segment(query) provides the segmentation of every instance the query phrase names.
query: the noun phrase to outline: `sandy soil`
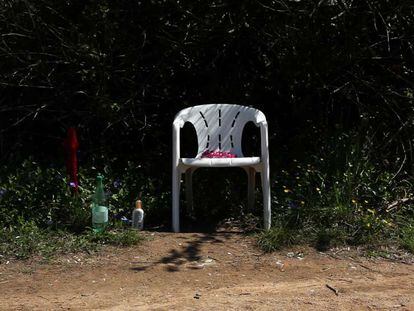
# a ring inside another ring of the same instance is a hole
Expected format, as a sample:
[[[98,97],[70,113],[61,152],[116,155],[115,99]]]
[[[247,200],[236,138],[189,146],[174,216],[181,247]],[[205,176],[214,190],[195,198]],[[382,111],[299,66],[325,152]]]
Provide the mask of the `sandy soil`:
[[[255,247],[253,238],[233,233],[217,233],[213,234],[191,233],[180,234],[164,233],[146,233],[149,239],[139,246],[128,248],[108,248],[96,255],[78,255],[68,254],[49,264],[42,264],[37,261],[27,262],[11,262],[0,265],[0,310],[212,310],[414,310],[414,265],[407,262],[394,262],[356,257],[352,251],[343,250],[336,253],[320,253],[310,248],[303,247],[265,255]]]

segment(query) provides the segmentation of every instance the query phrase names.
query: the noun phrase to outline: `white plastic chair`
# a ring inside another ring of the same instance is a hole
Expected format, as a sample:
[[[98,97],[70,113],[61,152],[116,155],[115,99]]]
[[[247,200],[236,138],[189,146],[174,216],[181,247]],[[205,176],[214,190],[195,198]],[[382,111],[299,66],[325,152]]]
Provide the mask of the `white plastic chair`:
[[[198,167],[243,167],[248,174],[248,205],[251,209],[254,204],[255,178],[256,171],[261,174],[263,194],[264,216],[264,228],[269,230],[271,223],[271,210],[269,168],[268,135],[268,128],[265,116],[262,112],[256,109],[238,105],[220,104],[207,104],[186,108],[177,114],[173,123],[173,140],[172,195],[172,226],[174,232],[180,232],[179,212],[181,175],[186,174],[186,197],[188,206],[192,209],[192,174]],[[245,124],[250,121],[260,128],[261,138],[261,157],[245,157],[242,152],[242,135]],[[195,128],[198,141],[198,151],[196,158],[180,158],[180,130],[186,122],[190,122]],[[202,158],[202,154],[207,150],[229,152],[236,155],[236,158]]]

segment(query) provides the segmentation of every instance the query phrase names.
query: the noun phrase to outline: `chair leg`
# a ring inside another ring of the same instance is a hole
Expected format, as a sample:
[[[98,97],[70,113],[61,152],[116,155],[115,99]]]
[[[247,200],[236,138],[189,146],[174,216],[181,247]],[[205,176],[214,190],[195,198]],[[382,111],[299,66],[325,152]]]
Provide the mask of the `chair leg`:
[[[193,209],[193,184],[192,180],[193,178],[193,174],[194,170],[190,168],[191,169],[187,169],[185,173],[185,182],[186,196],[187,210],[190,215],[193,215],[194,210]]]
[[[263,166],[263,171],[261,172],[262,182],[263,199],[264,215],[264,228],[265,230],[269,230],[271,226],[271,202],[270,183],[269,168],[265,166],[264,168]]]
[[[179,210],[180,198],[180,192],[181,174],[180,170],[176,167],[173,171],[172,184],[172,196],[173,200],[172,205],[172,223],[173,231],[175,232],[179,232],[180,230]]]
[[[246,171],[248,175],[248,210],[251,211],[253,210],[255,202],[255,182],[256,172],[254,168],[250,167],[246,169]]]

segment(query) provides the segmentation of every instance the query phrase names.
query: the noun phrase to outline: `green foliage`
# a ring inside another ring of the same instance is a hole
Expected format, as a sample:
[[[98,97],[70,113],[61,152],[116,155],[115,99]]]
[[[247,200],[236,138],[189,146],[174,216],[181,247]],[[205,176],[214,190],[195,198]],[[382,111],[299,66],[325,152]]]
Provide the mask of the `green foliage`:
[[[3,228],[0,235],[1,241],[0,252],[2,256],[12,254],[17,258],[23,259],[28,257],[32,254],[45,249],[45,245],[44,244],[48,239],[41,230],[37,227],[33,221],[25,223],[20,219],[20,225],[9,229]]]
[[[66,174],[63,168],[57,169],[29,159],[24,161],[20,165],[3,167],[1,173],[3,177],[0,181],[0,255],[4,258],[14,257],[20,259],[24,259],[34,256],[49,258],[59,253],[76,252],[90,252],[98,250],[101,245],[131,246],[138,243],[143,239],[136,231],[125,229],[125,224],[120,220],[121,216],[130,217],[138,192],[142,192],[142,198],[149,219],[162,214],[157,206],[165,199],[165,195],[157,196],[151,180],[139,175],[133,164],[129,163],[129,168],[112,175],[108,165],[104,171],[109,175],[105,180],[110,212],[110,227],[107,231],[98,234],[91,231],[91,198],[94,191],[97,170],[93,168],[88,170],[80,169],[80,175],[81,184],[78,195],[74,195],[67,185]]]
[[[3,177],[0,181],[0,189],[2,189],[2,194],[0,197],[0,215],[2,220],[2,224],[10,226],[18,225],[17,219],[31,221],[42,226],[54,224],[55,227],[69,227],[76,231],[82,231],[90,222],[88,204],[92,189],[88,188],[86,183],[81,196],[72,196],[69,187],[67,186],[66,173],[61,169],[43,166],[31,159],[24,161],[16,166],[10,166],[2,168],[2,173]]]
[[[40,223],[46,223],[48,218],[58,211],[64,203],[68,202],[68,196],[64,174],[55,168],[49,168],[43,169],[34,160],[28,160],[15,167],[4,167],[2,170],[2,177],[0,181],[0,187],[2,195],[0,197],[0,212],[2,223],[9,224],[15,223],[18,217],[22,217]]]
[[[290,246],[298,241],[295,235],[296,233],[292,230],[288,228],[275,226],[268,231],[265,231],[259,234],[257,243],[260,248],[265,251],[268,252],[279,250],[283,247]]]
[[[32,221],[42,227],[49,227],[65,229],[75,232],[81,232],[91,225],[91,200],[95,186],[96,168],[81,169],[79,173],[81,182],[78,195],[73,195],[67,184],[66,174],[63,167],[59,169],[47,166],[32,160],[26,160],[17,166],[4,167],[1,173],[3,177],[0,181],[0,217],[2,225],[11,226],[18,226],[18,218],[28,221]],[[130,218],[135,201],[141,193],[148,219],[151,221],[151,217],[162,217],[162,212],[166,209],[168,194],[158,192],[152,180],[141,175],[140,167],[128,161],[128,166],[125,170],[112,173],[109,163],[104,169],[106,175],[105,182],[105,189],[107,193],[110,213],[113,224],[123,216]]]
[[[414,254],[414,225],[413,221],[411,221],[402,228],[401,233],[401,240],[400,242],[401,246],[410,252]]]
[[[89,252],[97,251],[102,245],[129,246],[137,244],[143,240],[142,236],[136,231],[130,229],[122,230],[113,230],[98,234],[89,231],[82,234],[74,234],[67,231],[59,230],[42,229],[32,221],[25,221],[20,218],[19,224],[12,227],[5,227],[0,229],[0,262],[9,258],[26,259],[33,256],[39,256],[48,259],[53,257],[58,254],[81,252]]]
[[[358,143],[359,135],[355,135],[340,136],[329,144],[325,144],[320,151],[303,162],[293,159],[280,174],[275,177],[275,183],[272,190],[273,196],[273,220],[283,228],[292,231],[301,236],[300,240],[313,244],[319,249],[324,250],[336,245],[355,244],[377,245],[389,241],[399,243],[398,236],[400,232],[403,237],[402,244],[409,248],[410,238],[410,229],[400,220],[410,218],[414,210],[412,205],[402,203],[397,209],[391,210],[387,207],[402,198],[414,196],[412,185],[413,178],[406,174],[404,179],[396,179],[394,175],[373,164],[371,151],[364,142],[362,146]],[[266,243],[261,243],[266,251],[272,248],[267,245],[275,242],[275,249],[284,244],[271,236],[266,237]]]
[[[142,241],[142,237],[138,233],[138,231],[131,229],[125,229],[127,230],[109,231],[105,231],[101,233],[96,233],[90,232],[86,237],[89,242],[119,246],[131,246],[136,244]]]
[[[326,251],[330,249],[332,247],[345,244],[346,238],[347,240],[346,232],[345,232],[339,228],[325,228],[321,226],[317,232],[316,234],[315,241],[311,241],[311,242],[315,242],[315,248],[320,251]]]

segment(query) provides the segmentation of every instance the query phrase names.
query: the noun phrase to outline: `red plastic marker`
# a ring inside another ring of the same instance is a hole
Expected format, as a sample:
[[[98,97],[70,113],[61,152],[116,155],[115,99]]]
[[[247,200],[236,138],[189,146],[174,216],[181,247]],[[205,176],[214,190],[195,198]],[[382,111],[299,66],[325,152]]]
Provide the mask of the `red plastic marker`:
[[[69,128],[67,133],[67,137],[64,142],[64,146],[66,151],[66,162],[67,172],[69,176],[70,186],[76,194],[78,191],[78,168],[77,151],[79,147],[76,130],[74,127]]]

